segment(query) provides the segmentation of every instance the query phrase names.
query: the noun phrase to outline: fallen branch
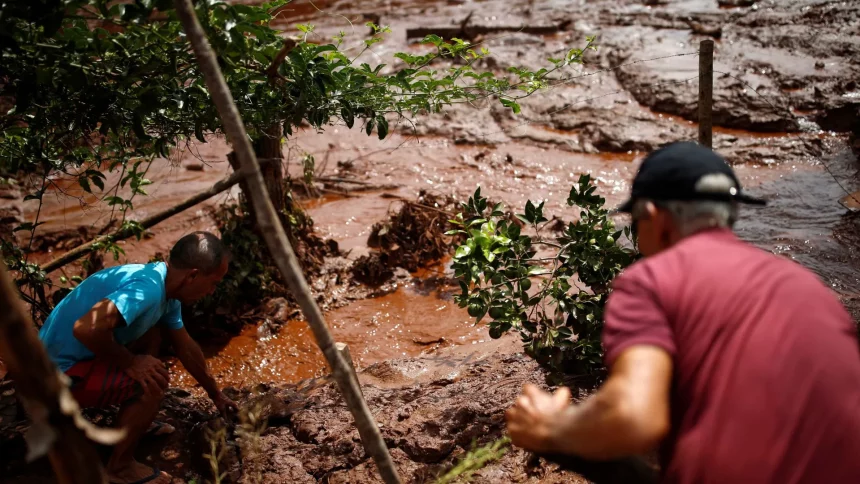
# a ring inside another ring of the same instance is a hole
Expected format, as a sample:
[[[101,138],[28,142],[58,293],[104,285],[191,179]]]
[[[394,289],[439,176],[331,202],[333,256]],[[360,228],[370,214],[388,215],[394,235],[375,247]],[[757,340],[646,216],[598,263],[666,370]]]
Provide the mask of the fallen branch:
[[[95,428],[82,417],[78,406],[38,338],[35,327],[22,305],[17,288],[8,274],[5,264],[0,261],[0,311],[4,315],[0,320],[0,356],[7,367],[21,401],[32,423],[27,435],[29,461],[47,453],[57,479],[62,484],[73,484],[106,483],[107,479],[98,454],[87,437],[106,444],[116,443],[124,433],[113,430]]]
[[[143,229],[147,229],[204,201],[218,194],[227,190],[239,182],[243,176],[237,172],[215,183],[212,187],[189,198],[175,206],[141,220],[139,224]],[[70,251],[40,267],[42,271],[49,273],[66,265],[88,254],[101,244],[110,241],[114,242],[132,237],[137,233],[129,229],[121,229],[109,234],[101,236]],[[267,163],[271,160],[260,160]]]
[[[196,16],[191,0],[174,0],[177,13],[192,47],[212,98],[222,120],[224,129],[235,153],[250,190],[246,195],[253,200],[258,227],[263,235],[274,260],[313,331],[316,341],[331,368],[339,389],[354,418],[363,444],[367,452],[373,459],[385,484],[397,484],[401,482],[395,469],[386,445],[346,361],[337,349],[331,334],[302,274],[300,266],[266,190],[265,182],[240,116],[221,72],[215,55]]]
[[[373,191],[391,190],[400,188],[400,185],[392,184],[385,184],[381,185],[362,185],[358,186],[358,187],[340,190],[344,193],[364,192]]]
[[[352,179],[331,177],[314,177],[315,182],[316,181],[328,182],[333,183],[345,183],[361,185],[374,185],[369,182]]]
[[[473,41],[480,35],[508,32],[519,32],[534,35],[551,35],[563,30],[562,25],[536,26],[482,26],[468,25],[460,27],[422,27],[410,28],[406,30],[406,39],[422,39],[427,36],[435,34],[445,39],[458,38]]]
[[[277,77],[278,73],[277,71],[288,55],[296,46],[296,41],[293,39],[288,37],[284,39],[284,44],[280,51],[278,52],[271,65],[266,70],[267,75],[271,77]]]
[[[323,193],[328,193],[337,195],[342,196],[346,198],[353,198],[355,197],[349,193],[351,192],[345,191],[340,191],[332,189],[322,188],[317,190]]]

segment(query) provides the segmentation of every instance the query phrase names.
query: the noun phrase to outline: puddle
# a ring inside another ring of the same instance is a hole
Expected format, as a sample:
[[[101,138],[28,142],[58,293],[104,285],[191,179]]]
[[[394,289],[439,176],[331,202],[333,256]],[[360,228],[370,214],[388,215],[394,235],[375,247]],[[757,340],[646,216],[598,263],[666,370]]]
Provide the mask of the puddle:
[[[424,354],[432,354],[443,348],[481,344],[490,340],[486,327],[482,325],[475,325],[464,309],[459,308],[451,298],[452,293],[444,289],[425,289],[420,282],[398,288],[395,292],[376,298],[357,301],[348,306],[326,314],[326,319],[336,340],[348,344],[356,367],[360,369],[381,361]],[[291,321],[272,334],[264,325],[246,327],[240,335],[231,339],[227,345],[214,351],[207,347],[208,362],[214,375],[221,385],[241,386],[256,382],[295,382],[327,373],[327,365],[315,342],[309,326],[304,321]],[[171,385],[186,388],[195,386],[194,380],[179,364],[172,368]]]

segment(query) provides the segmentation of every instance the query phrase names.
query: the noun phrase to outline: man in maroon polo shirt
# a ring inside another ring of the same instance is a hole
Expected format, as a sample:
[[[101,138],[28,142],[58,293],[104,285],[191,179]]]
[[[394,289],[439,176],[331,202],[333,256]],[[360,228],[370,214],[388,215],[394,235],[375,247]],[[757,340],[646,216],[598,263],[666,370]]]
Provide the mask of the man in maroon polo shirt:
[[[860,483],[860,355],[854,323],[833,293],[816,276],[799,265],[756,248],[738,239],[731,231],[739,203],[761,203],[743,194],[735,174],[719,155],[695,143],[681,142],[662,147],[645,158],[633,183],[631,199],[620,210],[631,213],[640,251],[646,258],[630,267],[614,283],[605,314],[603,341],[609,376],[600,389],[580,404],[571,405],[567,388],[550,395],[529,384],[507,414],[508,430],[515,444],[535,452],[568,454],[594,460],[607,460],[644,453],[660,446],[663,483]]]

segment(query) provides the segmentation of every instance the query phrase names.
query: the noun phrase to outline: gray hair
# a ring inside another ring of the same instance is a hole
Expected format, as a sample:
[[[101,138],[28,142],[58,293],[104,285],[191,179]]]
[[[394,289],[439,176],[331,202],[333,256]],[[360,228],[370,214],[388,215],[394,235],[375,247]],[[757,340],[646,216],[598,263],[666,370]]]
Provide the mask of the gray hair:
[[[660,201],[656,204],[668,211],[671,215],[681,236],[685,237],[700,231],[712,228],[727,228],[731,229],[738,218],[738,202],[730,201],[704,200],[694,200],[692,201]],[[734,181],[722,173],[706,175],[696,183],[696,191],[700,193],[735,193],[737,189]],[[635,203],[633,213],[640,214],[645,210],[645,204],[655,202],[641,198]]]
[[[229,257],[229,253],[220,239],[211,233],[199,231],[183,236],[172,248],[169,255],[169,261],[172,266],[181,269],[196,269],[205,274],[209,274],[217,270],[225,259]]]

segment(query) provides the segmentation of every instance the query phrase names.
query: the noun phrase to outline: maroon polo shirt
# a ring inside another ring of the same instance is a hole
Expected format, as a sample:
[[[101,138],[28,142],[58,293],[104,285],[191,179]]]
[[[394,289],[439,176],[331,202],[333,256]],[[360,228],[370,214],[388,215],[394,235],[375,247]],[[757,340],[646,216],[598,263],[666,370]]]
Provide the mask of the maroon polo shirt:
[[[860,354],[854,323],[834,294],[814,274],[795,263],[744,243],[728,230],[710,230],[687,237],[669,249],[636,263],[615,280],[607,308],[603,341],[609,367],[622,352],[633,345],[652,345],[663,349],[673,357],[671,407],[672,429],[661,450],[665,483],[860,483]]]

